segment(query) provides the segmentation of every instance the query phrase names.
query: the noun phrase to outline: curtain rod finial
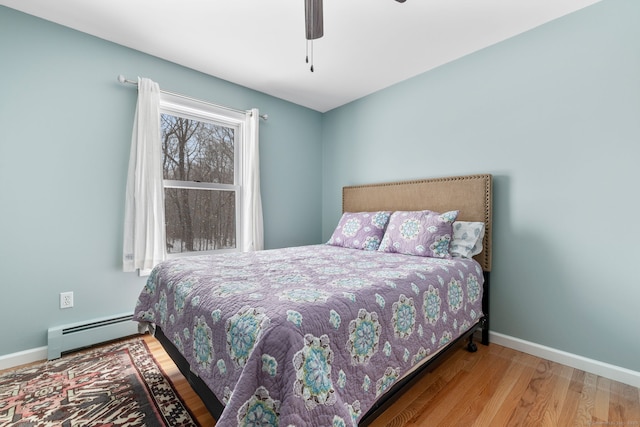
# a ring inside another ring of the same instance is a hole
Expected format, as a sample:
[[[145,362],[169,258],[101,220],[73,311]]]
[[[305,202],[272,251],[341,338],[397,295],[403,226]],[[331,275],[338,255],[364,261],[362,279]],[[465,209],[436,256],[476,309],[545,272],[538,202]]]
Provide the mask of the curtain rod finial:
[[[123,84],[126,83],[126,79],[121,73],[119,76],[118,74],[117,80],[121,83]]]

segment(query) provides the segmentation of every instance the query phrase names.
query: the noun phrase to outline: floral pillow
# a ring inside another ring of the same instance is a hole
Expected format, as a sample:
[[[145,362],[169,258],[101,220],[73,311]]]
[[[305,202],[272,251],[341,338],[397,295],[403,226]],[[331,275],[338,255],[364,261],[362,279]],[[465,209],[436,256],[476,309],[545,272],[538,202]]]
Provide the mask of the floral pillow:
[[[341,247],[374,251],[378,249],[391,214],[389,211],[380,211],[378,212],[356,212],[358,213],[345,212],[342,217],[327,244]]]
[[[450,245],[450,254],[454,257],[470,258],[482,252],[482,243],[484,235],[484,230],[485,226],[483,222],[454,221],[453,226],[453,240]]]
[[[460,211],[450,211],[442,214],[426,210],[424,211],[397,211],[392,214],[382,241],[379,248],[380,251],[439,258],[451,258],[449,247],[452,237],[452,225]]]

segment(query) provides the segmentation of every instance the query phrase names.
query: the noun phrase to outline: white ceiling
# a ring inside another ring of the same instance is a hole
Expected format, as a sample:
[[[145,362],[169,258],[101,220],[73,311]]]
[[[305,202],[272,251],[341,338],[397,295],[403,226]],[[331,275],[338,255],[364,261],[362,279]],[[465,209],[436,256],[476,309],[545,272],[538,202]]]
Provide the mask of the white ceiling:
[[[407,0],[404,4],[393,0],[324,0],[324,37],[314,42],[314,73],[310,72],[305,60],[304,0],[0,0],[1,4],[78,30],[313,109],[324,112],[570,13],[601,0]]]

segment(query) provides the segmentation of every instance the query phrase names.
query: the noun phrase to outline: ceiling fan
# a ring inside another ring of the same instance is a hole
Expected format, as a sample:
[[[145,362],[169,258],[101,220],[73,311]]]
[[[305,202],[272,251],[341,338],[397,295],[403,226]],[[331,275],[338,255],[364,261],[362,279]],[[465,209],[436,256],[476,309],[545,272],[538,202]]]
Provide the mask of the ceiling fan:
[[[313,40],[323,37],[323,0],[305,0],[305,22],[307,46],[306,63],[311,62],[310,71],[314,73],[313,58]],[[397,2],[403,3],[407,0],[396,0]]]

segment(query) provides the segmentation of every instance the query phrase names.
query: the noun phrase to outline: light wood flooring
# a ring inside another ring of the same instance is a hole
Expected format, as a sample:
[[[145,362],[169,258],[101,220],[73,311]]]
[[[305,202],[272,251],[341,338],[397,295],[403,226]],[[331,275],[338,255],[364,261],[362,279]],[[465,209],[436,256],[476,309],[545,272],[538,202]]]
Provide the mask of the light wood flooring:
[[[493,344],[488,346],[478,345],[477,353],[468,353],[463,346],[434,371],[426,375],[370,425],[375,427],[388,426],[398,427],[403,426],[534,426],[538,427],[591,426],[613,426],[640,427],[640,389],[497,345]],[[214,426],[215,421],[157,341],[148,335],[145,339],[154,356],[174,383],[180,395],[203,426]]]

